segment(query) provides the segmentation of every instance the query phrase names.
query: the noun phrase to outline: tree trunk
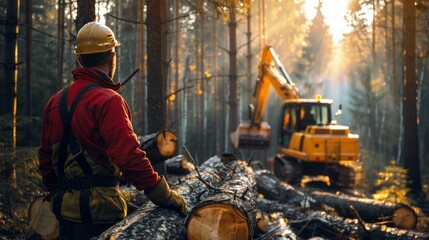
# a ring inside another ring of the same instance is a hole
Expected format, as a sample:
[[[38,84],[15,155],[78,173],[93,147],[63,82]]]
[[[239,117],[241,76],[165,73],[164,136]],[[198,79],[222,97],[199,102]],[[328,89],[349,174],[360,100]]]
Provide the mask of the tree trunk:
[[[403,229],[414,229],[417,223],[417,216],[414,210],[409,206],[402,204],[398,204],[370,199],[360,198],[343,195],[338,195],[330,193],[315,191],[311,195],[316,201],[333,207],[339,215],[348,218],[355,218],[355,214],[351,207],[352,206],[364,222],[387,222],[395,227]]]
[[[114,3],[114,13],[116,17],[114,21],[114,32],[117,39],[121,39],[121,27],[119,18],[121,17],[121,13],[122,13],[121,9],[121,5],[119,0],[115,0]],[[122,80],[122,62],[124,61],[118,61],[116,65],[116,69],[115,73],[116,73],[113,77],[114,81],[117,82],[121,82]],[[121,48],[117,48],[116,51],[117,56],[121,56],[122,50]]]
[[[175,14],[174,18],[176,19],[175,22],[175,40],[174,38],[175,44],[175,49],[174,51],[175,55],[174,59],[175,61],[174,82],[175,90],[177,91],[181,88],[181,84],[179,82],[179,70],[180,58],[179,60],[180,52],[180,35],[181,31],[180,26],[180,20],[178,19],[179,13],[179,9],[180,5],[179,0],[175,0]],[[181,99],[185,95],[185,91],[181,92],[178,92],[175,94],[174,103],[174,115],[173,122],[175,122],[178,132],[179,137],[180,135],[180,131],[182,131],[181,126],[182,121],[180,116],[181,110]],[[184,139],[180,139],[179,142],[180,146],[181,146]]]
[[[195,24],[195,28],[194,32],[195,36],[195,42],[194,46],[195,50],[195,61],[194,59],[195,67],[195,80],[196,84],[194,93],[192,97],[192,108],[195,112],[193,119],[194,123],[195,132],[201,132],[201,127],[200,123],[201,123],[200,119],[202,118],[202,114],[200,111],[200,103],[201,85],[200,66],[200,59],[199,55],[200,51],[200,37],[199,32],[201,28],[200,25],[200,19],[202,15],[199,11],[196,15]],[[195,155],[197,164],[201,164],[203,160],[202,156],[203,150],[202,151],[203,146],[201,144],[201,134],[197,134],[193,137],[197,140],[194,141],[195,145]],[[195,8],[198,9],[200,8],[200,0],[195,0]]]
[[[164,47],[162,44],[162,23],[163,21],[161,13],[162,12],[161,5],[162,1],[154,0],[146,0],[148,14],[146,19],[147,31],[147,62],[148,70],[147,68],[148,82],[148,90],[151,94],[148,95],[147,103],[148,107],[148,132],[156,132],[166,127],[165,119],[165,97],[164,91],[165,80],[163,74],[162,61],[163,63],[162,48]]]
[[[61,89],[63,85],[63,71],[64,51],[64,47],[65,43],[64,38],[64,15],[65,5],[64,0],[58,0],[57,5],[58,3],[57,18],[57,42],[57,74],[57,89]]]
[[[200,116],[198,120],[197,119],[199,128],[198,132],[200,133],[204,132],[207,127],[205,123],[207,119],[207,115],[205,111],[206,100],[205,98],[207,90],[205,86],[205,67],[204,63],[205,51],[205,23],[204,4],[205,6],[204,0],[201,0],[200,7],[202,9],[201,14],[200,22],[201,20],[200,35],[201,33],[200,48],[200,75],[201,83],[200,85],[201,91],[198,97],[197,103],[199,103],[199,110]],[[206,134],[198,134],[198,139],[200,146],[198,149],[201,149],[200,158],[201,156],[204,160],[206,156],[210,156],[212,155],[211,151],[214,149],[209,149],[205,143]]]
[[[11,144],[12,151],[15,151],[16,141],[16,125],[17,103],[18,67],[17,69],[18,59],[18,45],[17,36],[19,32],[18,22],[19,10],[19,6],[18,1],[12,0],[7,0],[7,9],[5,27],[6,32],[5,34],[4,67],[3,65],[4,72],[4,76],[0,90],[0,116],[5,117],[6,114],[10,114],[12,124],[11,127],[5,127],[6,131],[2,138],[4,146]]]
[[[174,211],[156,206],[150,202],[146,203],[134,213],[112,227],[99,236],[100,239],[149,239],[190,239],[198,233],[206,239],[224,239],[230,237],[242,238],[246,235],[251,240],[256,212],[255,205],[255,184],[252,171],[245,162],[239,161],[229,155],[225,154],[220,157],[212,157],[200,166],[201,178],[196,171],[182,179],[176,184],[170,184],[171,188],[177,191],[186,201],[189,209],[192,209],[187,219],[179,217]],[[204,184],[202,178],[208,185]]]
[[[217,76],[218,65],[217,64],[217,44],[213,44],[212,56],[212,65],[211,63],[213,74],[212,78],[213,86],[213,99],[212,97],[214,113],[213,118],[213,129],[219,129],[219,120],[218,118],[220,109],[219,108],[219,104],[220,96],[218,88],[219,90],[219,80]],[[214,143],[212,147],[214,148],[212,149],[220,150],[220,137],[224,134],[220,134],[221,130],[219,131],[214,131],[213,135]],[[217,42],[218,33],[217,35],[217,18],[212,18],[213,23],[212,40],[213,43]],[[217,6],[213,4],[213,12],[217,12]]]
[[[26,31],[26,40],[25,63],[25,68],[26,80],[25,89],[26,87],[25,98],[26,116],[30,117],[33,115],[32,108],[32,70],[32,30],[33,25],[32,20],[32,0],[26,0],[26,26],[27,24]],[[32,121],[26,129],[26,136],[28,140],[30,148],[33,146],[32,131],[33,127],[33,123]]]
[[[392,92],[393,98],[396,102],[397,101],[398,97],[398,90],[396,78],[396,48],[395,43],[396,45],[395,38],[395,0],[391,0],[391,23],[392,27],[391,31],[392,39],[391,48],[392,46],[391,53],[392,75]],[[397,104],[395,103],[394,105],[396,110],[397,108]]]
[[[230,118],[229,122],[230,126],[229,131],[231,133],[235,131],[238,125],[238,120],[237,113],[238,115],[237,92],[237,48],[236,31],[237,25],[235,9],[236,6],[235,1],[231,1],[231,6],[229,10],[230,11],[229,18],[229,64],[230,68],[229,91],[229,108],[230,106],[229,112]],[[229,145],[232,151],[232,144],[230,143]]]
[[[75,22],[76,26],[76,32],[77,32],[87,23],[93,21],[95,21],[96,17],[95,12],[95,0],[77,0],[78,7],[77,8],[77,14]]]
[[[249,6],[247,6],[247,30],[246,34],[247,38],[247,57],[246,55],[247,61],[247,78],[250,85],[251,86],[254,79],[252,75],[253,66],[252,63],[253,54],[252,53],[252,44],[251,19],[251,8],[250,4],[252,4],[249,0]],[[249,86],[245,86],[244,89],[247,90],[242,93],[245,97],[244,99],[246,104],[246,108],[248,103],[251,103],[252,99],[252,94],[253,92],[249,90]]]
[[[162,47],[161,55],[162,65],[163,86],[164,98],[164,105],[163,109],[165,118],[165,128],[169,128],[171,123],[171,116],[169,116],[169,111],[170,107],[167,95],[169,94],[171,75],[170,77],[171,51],[170,46],[171,41],[170,39],[171,35],[170,34],[171,31],[170,26],[171,20],[170,10],[171,4],[171,0],[162,0],[161,3],[161,18],[164,22],[161,22],[162,28],[162,43],[161,41]]]
[[[147,10],[147,16],[146,20],[147,30],[147,84],[148,82],[147,91],[148,92],[147,99],[148,131],[149,132],[155,132],[166,128],[166,105],[165,92],[166,76],[163,75],[163,63],[165,59],[163,55],[164,51],[163,38],[163,24],[162,11],[163,1],[155,0],[146,0]],[[155,170],[161,174],[165,173],[165,166],[163,162],[158,165],[154,165]]]
[[[144,89],[145,62],[145,53],[144,44],[145,40],[144,23],[144,0],[137,0],[137,19],[139,23],[137,26],[136,54],[136,68],[140,70],[137,74],[137,78],[135,82],[134,99],[134,118],[138,120],[136,122],[135,120],[137,132],[142,133],[140,134],[146,133],[145,128],[145,111],[144,104],[145,100]]]
[[[422,192],[422,187],[421,183],[420,170],[419,147],[418,134],[417,105],[416,99],[417,95],[416,59],[416,25],[415,6],[413,1],[404,1],[403,18],[404,59],[404,88],[403,107],[404,129],[404,166],[408,171],[408,178],[407,187],[411,189],[412,192],[417,194]]]

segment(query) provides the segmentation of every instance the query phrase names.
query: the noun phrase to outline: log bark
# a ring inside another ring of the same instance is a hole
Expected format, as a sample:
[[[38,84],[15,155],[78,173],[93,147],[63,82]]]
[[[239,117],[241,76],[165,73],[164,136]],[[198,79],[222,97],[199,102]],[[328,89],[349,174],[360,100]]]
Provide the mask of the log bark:
[[[193,164],[187,161],[186,157],[182,155],[178,155],[168,159],[165,162],[168,175],[169,174],[181,175],[185,175],[190,173],[195,170],[195,168]]]
[[[197,203],[190,213],[186,223],[187,239],[252,239],[254,230],[256,213],[255,201],[256,195],[256,184],[252,169],[244,162],[238,160],[233,154],[223,154],[219,157],[214,157],[208,160],[202,165],[200,170],[201,174],[198,178],[204,179],[205,184],[199,181],[193,186],[194,194],[191,196],[197,196],[196,203]]]
[[[265,199],[276,200],[282,203],[287,203],[292,204],[306,208],[310,207],[317,208],[315,199],[303,192],[298,190],[292,186],[278,179],[271,171],[267,170],[255,170],[255,176],[257,185],[257,189],[258,193],[263,195]]]
[[[287,217],[292,227],[300,238],[310,238],[316,236],[322,237],[326,239],[378,239],[393,240],[400,239],[404,240],[409,239],[429,239],[429,234],[420,232],[389,227],[385,225],[375,224],[371,224],[358,221],[358,219],[348,219],[327,214],[326,212],[316,211],[304,211],[287,204],[280,204],[276,201],[259,198],[256,200],[258,209],[263,212],[270,213],[274,213],[278,212],[283,213],[285,217]]]
[[[185,239],[185,227],[184,229],[185,218],[180,217],[177,213],[168,209],[158,207],[151,202],[147,202],[135,212],[110,228],[95,239],[115,239],[119,240],[122,239],[126,240],[151,239],[167,239],[180,240]]]
[[[339,215],[348,218],[356,218],[356,213],[349,207],[352,206],[361,218],[366,222],[374,223],[377,222],[387,222],[392,226],[403,229],[414,229],[417,223],[417,214],[412,208],[406,205],[374,200],[369,198],[360,198],[349,196],[344,194],[338,195],[330,193],[317,191],[310,194],[311,196],[319,202],[335,208]]]
[[[195,171],[174,183],[170,184],[171,188],[179,193],[185,200],[190,211],[187,218],[182,218],[175,212],[167,209],[158,207],[150,202],[145,203],[135,212],[122,221],[116,224],[99,236],[98,239],[196,239],[200,236],[205,239],[229,239],[225,237],[243,238],[246,234],[251,240],[255,224],[256,206],[255,200],[256,196],[256,185],[251,168],[244,162],[225,154],[220,157],[216,156],[211,158],[202,164],[199,169],[200,175]],[[245,228],[247,233],[242,233]],[[199,214],[206,217],[201,218]],[[217,219],[222,221],[213,221]]]
[[[159,163],[164,161],[169,158],[173,157],[176,153],[177,139],[176,135],[172,132],[167,130],[159,131],[158,132],[143,136],[137,136],[141,144],[140,148],[146,152],[148,158],[151,162],[153,164]]]

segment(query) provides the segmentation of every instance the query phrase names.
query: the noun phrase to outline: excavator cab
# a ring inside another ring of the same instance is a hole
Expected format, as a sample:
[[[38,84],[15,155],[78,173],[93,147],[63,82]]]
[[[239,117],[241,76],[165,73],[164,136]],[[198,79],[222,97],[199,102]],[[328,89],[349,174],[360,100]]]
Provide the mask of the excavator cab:
[[[292,100],[286,101],[283,105],[280,121],[279,141],[279,145],[283,147],[288,147],[292,135],[296,132],[302,132],[306,131],[307,127],[312,125],[323,126],[329,125],[332,121],[331,116],[331,108],[332,100],[322,100],[318,97],[317,99],[313,100],[305,99],[307,100]]]

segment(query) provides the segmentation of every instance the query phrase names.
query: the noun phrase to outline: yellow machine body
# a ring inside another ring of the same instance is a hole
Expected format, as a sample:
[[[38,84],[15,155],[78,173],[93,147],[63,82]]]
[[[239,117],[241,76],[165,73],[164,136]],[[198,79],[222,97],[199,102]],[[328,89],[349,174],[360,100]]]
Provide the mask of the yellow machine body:
[[[278,152],[302,161],[330,162],[347,161],[358,161],[359,148],[358,135],[349,133],[349,128],[345,126],[340,126],[333,125],[329,126],[308,126],[305,132],[297,132],[292,135],[289,147],[280,147]]]

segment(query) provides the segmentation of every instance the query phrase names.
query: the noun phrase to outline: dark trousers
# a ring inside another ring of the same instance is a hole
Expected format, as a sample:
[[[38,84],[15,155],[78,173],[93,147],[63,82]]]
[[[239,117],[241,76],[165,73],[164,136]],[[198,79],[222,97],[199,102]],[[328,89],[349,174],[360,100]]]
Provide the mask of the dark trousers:
[[[64,240],[77,240],[79,239],[84,240],[88,240],[91,238],[99,236],[99,235],[113,225],[113,223],[111,224],[100,224],[84,225],[81,223],[77,223],[64,220],[60,222],[60,237],[57,239]]]

